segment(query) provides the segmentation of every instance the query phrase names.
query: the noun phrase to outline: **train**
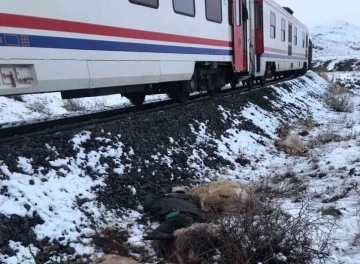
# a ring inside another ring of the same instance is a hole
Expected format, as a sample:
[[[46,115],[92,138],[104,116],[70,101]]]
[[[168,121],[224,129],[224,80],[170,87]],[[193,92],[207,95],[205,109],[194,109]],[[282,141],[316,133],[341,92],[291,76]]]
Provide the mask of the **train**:
[[[174,100],[182,102],[187,100],[192,92],[206,92],[210,95],[214,95],[228,83],[234,88],[240,81],[250,87],[255,83],[264,84],[267,79],[281,76],[298,75],[304,74],[310,68],[312,57],[312,46],[308,28],[295,17],[291,8],[281,6],[273,0],[109,0],[100,2],[93,0],[12,0],[0,2],[0,96],[37,93],[60,92],[64,99],[106,95],[119,93],[135,105],[143,105],[146,95],[164,93]]]

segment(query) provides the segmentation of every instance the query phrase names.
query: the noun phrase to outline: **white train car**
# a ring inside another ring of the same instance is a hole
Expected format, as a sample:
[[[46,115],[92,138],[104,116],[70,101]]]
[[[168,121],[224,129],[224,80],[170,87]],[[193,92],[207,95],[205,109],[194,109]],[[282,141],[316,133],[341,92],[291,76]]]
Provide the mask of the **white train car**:
[[[306,50],[308,39],[301,39],[303,33],[308,34],[307,29],[284,9],[271,0],[109,0],[102,2],[91,0],[14,0],[0,2],[0,95],[7,95],[61,91],[64,98],[68,98],[120,93],[127,97],[136,105],[142,104],[146,94],[159,93],[168,93],[173,99],[184,100],[190,92],[206,90],[212,93],[229,81],[234,85],[240,79],[246,79],[250,85],[255,78],[263,79],[272,75],[291,70],[303,69],[306,62]],[[284,34],[291,36],[290,25],[298,30],[298,45],[293,44],[292,37],[284,42],[281,38],[283,33],[280,19],[285,19],[290,31]],[[272,13],[276,15],[275,38],[273,38]],[[288,46],[290,52],[285,55]]]
[[[255,16],[254,27],[255,56],[256,68],[253,72],[254,76],[264,76],[264,68],[270,74],[284,74],[293,72],[302,73],[308,69],[309,65],[309,29],[293,16],[293,11],[289,8],[284,8],[280,6],[273,0],[255,0],[254,11]]]

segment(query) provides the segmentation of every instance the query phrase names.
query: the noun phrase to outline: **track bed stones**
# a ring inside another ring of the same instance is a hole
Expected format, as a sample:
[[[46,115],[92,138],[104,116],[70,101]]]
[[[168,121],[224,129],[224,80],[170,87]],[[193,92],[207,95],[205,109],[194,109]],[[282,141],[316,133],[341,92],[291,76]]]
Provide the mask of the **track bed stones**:
[[[2,255],[6,255],[10,257],[16,255],[17,251],[10,246],[10,242],[20,242],[24,247],[28,247],[31,244],[35,245],[39,245],[39,241],[38,241],[33,229],[36,225],[40,225],[45,222],[35,213],[33,217],[22,217],[15,215],[7,216],[0,214],[0,252]]]
[[[78,213],[82,213],[82,226],[71,222],[65,231],[74,233],[74,237],[80,236],[78,230],[95,230],[97,221],[106,221],[100,217],[94,217],[92,210],[94,206],[103,206],[106,211],[113,212],[119,217],[128,217],[128,210],[141,211],[142,198],[148,193],[156,194],[169,191],[174,186],[193,185],[213,177],[212,171],[217,171],[222,169],[235,170],[236,162],[219,153],[219,142],[225,138],[230,138],[240,131],[251,132],[254,140],[263,145],[271,136],[249,118],[242,117],[242,111],[251,104],[267,113],[275,113],[285,118],[291,118],[299,114],[297,110],[284,111],[292,105],[281,107],[280,92],[273,88],[267,88],[236,96],[232,96],[191,104],[186,106],[153,113],[145,113],[109,122],[51,134],[33,137],[22,142],[1,144],[4,151],[0,152],[0,179],[9,179],[14,174],[23,176],[27,186],[46,192],[43,199],[50,199],[51,195],[50,190],[57,189],[70,201],[67,206]],[[35,245],[39,250],[37,257],[40,263],[54,255],[61,255],[76,258],[75,248],[66,241],[60,241],[60,236],[49,236],[50,240],[45,246]],[[56,202],[47,205],[44,212],[53,216],[60,210]],[[26,202],[27,206],[21,208],[28,213],[40,209],[34,203]],[[70,193],[67,186],[71,187],[78,182],[80,188],[86,185],[86,189]],[[223,152],[234,155],[231,144],[225,143]],[[0,194],[7,195],[10,184],[6,183],[0,190]],[[133,220],[140,224],[148,224],[146,217],[139,217]],[[19,157],[23,157],[26,161],[24,166],[19,166]],[[61,189],[57,183],[65,183]],[[72,243],[81,243],[74,239]],[[227,113],[227,118],[222,114]]]

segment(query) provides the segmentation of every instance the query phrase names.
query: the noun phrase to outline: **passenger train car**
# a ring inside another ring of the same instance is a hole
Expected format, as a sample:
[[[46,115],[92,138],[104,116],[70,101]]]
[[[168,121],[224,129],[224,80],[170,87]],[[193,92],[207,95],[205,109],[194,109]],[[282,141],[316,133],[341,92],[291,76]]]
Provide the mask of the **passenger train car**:
[[[240,80],[251,86],[255,80],[264,82],[266,78],[287,74],[302,74],[309,68],[311,57],[311,45],[308,29],[292,15],[291,9],[282,7],[272,0],[109,0],[105,1],[83,0],[13,0],[0,2],[0,95],[7,95],[61,91],[63,98],[70,98],[120,93],[130,99],[133,104],[142,105],[146,94],[167,93],[172,99],[185,101],[191,91],[207,91],[212,95],[228,82],[235,86]]]

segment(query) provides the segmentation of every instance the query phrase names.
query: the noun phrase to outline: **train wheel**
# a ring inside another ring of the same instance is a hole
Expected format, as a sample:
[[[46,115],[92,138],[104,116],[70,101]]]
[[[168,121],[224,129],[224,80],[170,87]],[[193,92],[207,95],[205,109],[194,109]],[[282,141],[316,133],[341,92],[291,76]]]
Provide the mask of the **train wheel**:
[[[133,94],[126,94],[125,96],[132,104],[136,106],[140,106],[143,105],[143,104],[145,100],[146,95],[142,93],[135,93]]]
[[[168,96],[173,100],[177,102],[181,102],[182,103],[186,102],[189,98],[190,94],[189,89],[190,82],[189,81],[185,81],[183,82],[178,82],[175,88],[175,89],[172,90],[168,92]]]
[[[221,87],[215,84],[213,85],[211,85],[207,91],[208,95],[212,97],[213,96],[214,96],[220,92],[221,88]]]
[[[260,77],[260,82],[261,86],[265,86],[266,81],[266,77],[265,76],[261,76],[263,77]]]
[[[238,83],[238,82],[234,80],[235,81],[232,81],[230,82],[231,88],[236,88]]]
[[[247,88],[251,89],[252,87],[253,89],[254,80],[252,78],[248,78],[250,79],[247,79],[246,84],[247,84]]]

